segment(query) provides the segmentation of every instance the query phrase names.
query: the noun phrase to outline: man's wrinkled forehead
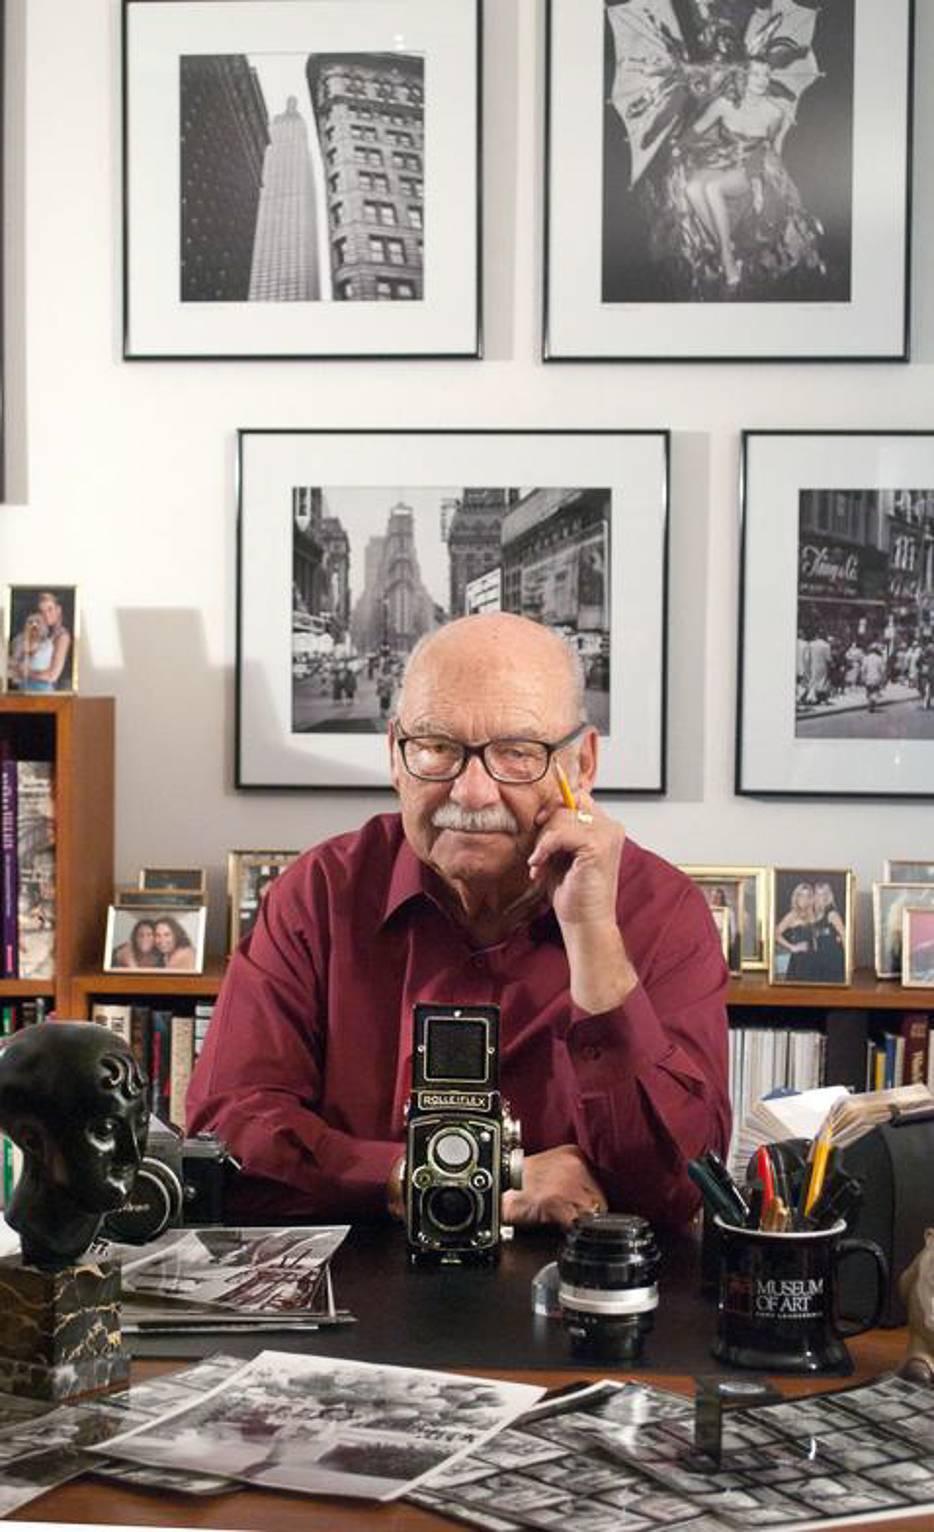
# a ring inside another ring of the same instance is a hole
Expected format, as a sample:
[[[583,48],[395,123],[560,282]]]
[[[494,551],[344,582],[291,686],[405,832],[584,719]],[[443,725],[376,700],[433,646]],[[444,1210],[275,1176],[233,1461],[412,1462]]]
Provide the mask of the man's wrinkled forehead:
[[[495,731],[546,736],[557,728],[558,734],[573,705],[573,688],[568,664],[559,650],[549,657],[541,652],[510,654],[504,648],[471,655],[463,644],[430,645],[417,659],[406,676],[400,702],[400,714],[407,729],[461,731],[460,727],[481,716],[495,723]]]

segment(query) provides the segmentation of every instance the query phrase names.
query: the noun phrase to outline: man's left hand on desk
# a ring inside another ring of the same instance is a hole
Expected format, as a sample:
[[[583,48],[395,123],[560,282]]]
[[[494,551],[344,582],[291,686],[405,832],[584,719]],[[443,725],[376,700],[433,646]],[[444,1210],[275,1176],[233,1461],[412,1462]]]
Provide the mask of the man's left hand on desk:
[[[503,1222],[521,1227],[549,1224],[566,1229],[579,1214],[606,1211],[606,1199],[580,1150],[574,1145],[562,1145],[524,1158],[522,1190],[504,1192],[502,1204]]]

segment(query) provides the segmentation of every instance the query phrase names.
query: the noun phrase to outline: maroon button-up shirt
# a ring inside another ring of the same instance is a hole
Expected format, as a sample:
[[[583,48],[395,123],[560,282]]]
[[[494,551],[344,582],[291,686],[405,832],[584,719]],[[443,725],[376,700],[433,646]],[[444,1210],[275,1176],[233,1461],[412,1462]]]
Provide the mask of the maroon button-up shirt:
[[[660,1223],[681,1223],[698,1202],[684,1162],[709,1147],[724,1151],[728,1136],[726,973],[718,938],[703,896],[682,873],[626,838],[619,881],[618,918],[626,949],[641,981],[622,1006],[599,1015],[582,1012],[570,1002],[568,963],[557,918],[547,909],[497,944],[479,950],[445,908],[437,875],[417,858],[404,838],[399,815],[386,814],[308,851],[272,884],[253,930],[232,958],[188,1095],[188,1129],[216,1131],[243,1164],[235,1208],[241,1216],[347,1218],[385,1211],[387,1178],[401,1153],[411,1076],[412,1012],[415,1001],[501,1006],[500,1085],[521,1125],[525,1153],[576,1143],[592,1165],[612,1209],[639,1212]]]

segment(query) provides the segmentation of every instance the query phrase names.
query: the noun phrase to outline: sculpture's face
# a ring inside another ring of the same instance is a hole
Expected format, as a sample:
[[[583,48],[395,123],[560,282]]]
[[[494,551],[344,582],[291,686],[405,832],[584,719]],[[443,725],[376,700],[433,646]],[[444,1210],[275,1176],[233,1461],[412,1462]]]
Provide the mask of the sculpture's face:
[[[76,1106],[76,1110],[60,1136],[54,1160],[53,1178],[70,1192],[76,1206],[90,1212],[103,1212],[120,1207],[128,1194],[145,1150],[148,1121],[147,1094],[136,1061],[122,1054],[105,1054],[99,1059],[98,1078],[87,1083]]]

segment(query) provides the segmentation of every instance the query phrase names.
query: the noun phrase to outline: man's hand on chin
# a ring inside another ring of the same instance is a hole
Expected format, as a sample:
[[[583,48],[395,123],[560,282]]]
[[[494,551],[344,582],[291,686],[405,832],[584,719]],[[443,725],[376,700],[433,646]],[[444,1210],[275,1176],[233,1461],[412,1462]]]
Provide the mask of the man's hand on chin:
[[[564,1145],[525,1157],[523,1169],[523,1185],[520,1191],[506,1191],[502,1201],[502,1222],[522,1227],[548,1224],[567,1228],[579,1214],[606,1211],[606,1199],[585,1158],[575,1145]]]

